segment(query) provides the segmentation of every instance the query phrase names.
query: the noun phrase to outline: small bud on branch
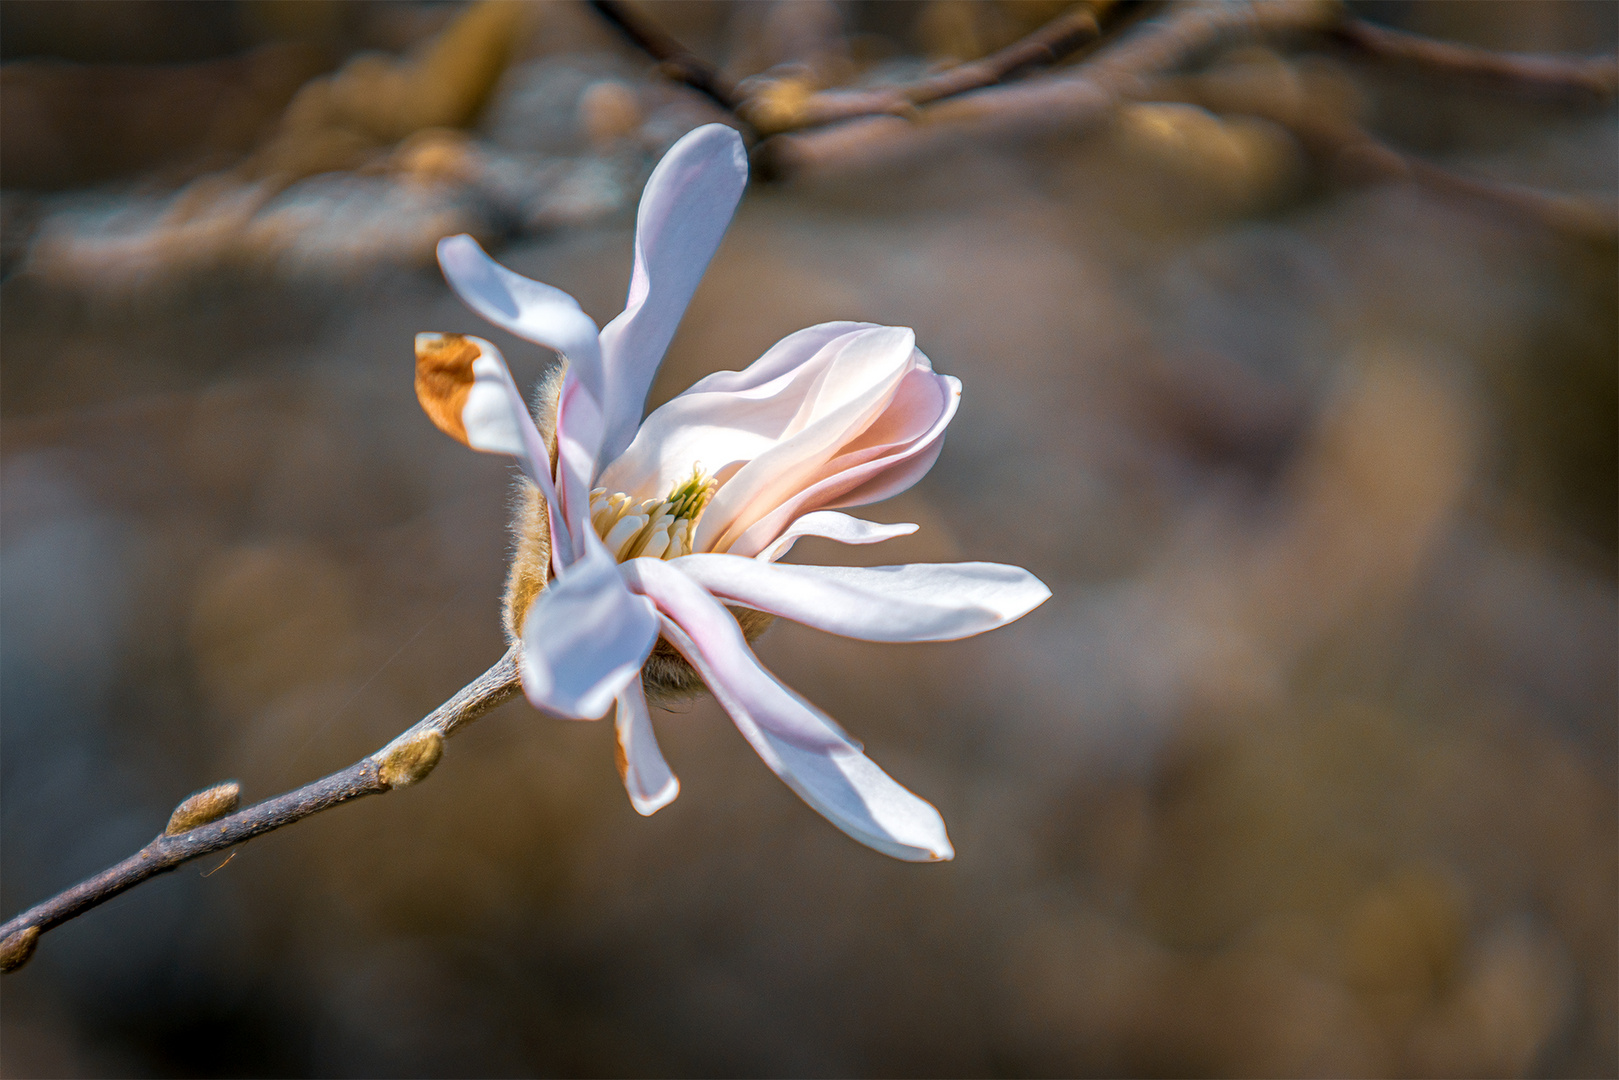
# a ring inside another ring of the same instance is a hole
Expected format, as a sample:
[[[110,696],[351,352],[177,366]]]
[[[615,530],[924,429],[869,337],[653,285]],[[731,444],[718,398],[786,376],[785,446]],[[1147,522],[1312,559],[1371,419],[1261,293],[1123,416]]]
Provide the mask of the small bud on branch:
[[[228,781],[195,793],[179,804],[173,812],[164,832],[164,836],[175,836],[217,819],[237,809],[239,804],[240,786],[237,781]]]
[[[0,926],[0,971],[12,972],[29,960],[42,933],[149,879],[189,861],[232,846],[362,796],[384,793],[422,780],[440,760],[445,737],[521,693],[516,648],[512,648],[495,665],[383,749],[342,770],[297,789],[238,810],[239,784],[230,781],[193,794],[176,808],[164,832],[125,860],[37,905]]]
[[[378,779],[390,788],[409,786],[423,779],[436,767],[443,753],[444,738],[437,730],[427,730],[402,736],[372,758],[377,762]]]
[[[36,926],[31,926],[6,936],[0,943],[0,971],[9,973],[21,967],[31,958],[41,934],[41,930]]]

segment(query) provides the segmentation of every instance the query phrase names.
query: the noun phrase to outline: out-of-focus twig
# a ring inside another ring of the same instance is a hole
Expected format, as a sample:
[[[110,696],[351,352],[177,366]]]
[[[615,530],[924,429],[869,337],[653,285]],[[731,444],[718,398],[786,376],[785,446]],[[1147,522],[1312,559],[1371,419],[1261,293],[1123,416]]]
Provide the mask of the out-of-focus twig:
[[[1286,80],[1272,83],[1251,79],[1226,87],[1217,78],[1165,78],[1142,99],[1157,102],[1172,101],[1196,105],[1222,116],[1249,116],[1269,121],[1289,131],[1323,176],[1334,182],[1355,185],[1396,182],[1408,182],[1444,198],[1472,202],[1564,234],[1609,243],[1619,237],[1619,215],[1612,203],[1468,176],[1404,152],[1380,140],[1350,112],[1312,104]]]
[[[1535,188],[1466,176],[1399,151],[1359,127],[1295,127],[1293,132],[1313,155],[1324,162],[1335,178],[1352,183],[1408,182],[1445,198],[1473,202],[1566,235],[1612,244],[1619,236],[1619,214],[1610,203],[1540,190]]]
[[[743,109],[763,135],[796,131],[860,117],[888,115],[913,116],[917,107],[1005,81],[1033,67],[1057,63],[1101,35],[1101,27],[1092,8],[1082,5],[1062,14],[1020,40],[988,56],[904,84],[860,90],[832,90],[805,95],[788,102],[780,102],[772,91],[793,89],[780,84],[768,85],[742,105]]]
[[[658,63],[666,75],[698,90],[765,135],[814,127],[857,117],[910,114],[916,107],[1004,81],[1032,67],[1055,64],[1098,37],[1102,31],[1092,6],[1079,4],[1018,41],[986,57],[902,85],[859,90],[810,91],[791,80],[758,80],[752,92],[746,92],[711,64],[691,52],[652,20],[623,0],[590,0],[590,5]]]
[[[737,113],[744,101],[733,81],[716,67],[689,50],[655,22],[622,0],[590,0],[591,6],[635,44],[658,62],[663,73],[668,77],[689,85],[732,113]]]
[[[1478,78],[1531,89],[1583,93],[1606,98],[1619,93],[1619,59],[1614,56],[1568,56],[1506,53],[1437,40],[1380,26],[1358,19],[1346,19],[1331,33],[1334,38],[1375,58],[1443,75]]]
[[[347,768],[297,789],[231,813],[219,813],[235,805],[235,785],[219,785],[181,803],[167,830],[127,859],[33,907],[0,926],[0,970],[13,971],[28,960],[42,934],[141,883],[189,861],[235,845],[363,796],[382,793],[422,780],[438,762],[444,738],[520,693],[516,646],[512,647],[495,665],[385,747]]]
[[[837,167],[866,167],[901,160],[963,138],[1017,139],[1054,133],[1082,131],[1108,118],[1118,105],[1147,93],[1155,77],[1173,70],[1213,48],[1235,41],[1291,33],[1325,31],[1338,23],[1341,9],[1327,0],[1248,0],[1244,2],[1214,3],[1197,1],[1176,6],[1163,16],[1145,22],[1071,71],[962,93],[919,110],[914,120],[891,117],[869,117],[810,132],[778,136],[760,146],[757,159],[762,171],[773,177]]]
[[[1079,6],[1055,18],[1024,38],[981,59],[968,62],[897,88],[897,92],[913,105],[919,106],[969,91],[997,84],[1031,67],[1055,64],[1099,36],[1101,27],[1094,12],[1087,6]]]

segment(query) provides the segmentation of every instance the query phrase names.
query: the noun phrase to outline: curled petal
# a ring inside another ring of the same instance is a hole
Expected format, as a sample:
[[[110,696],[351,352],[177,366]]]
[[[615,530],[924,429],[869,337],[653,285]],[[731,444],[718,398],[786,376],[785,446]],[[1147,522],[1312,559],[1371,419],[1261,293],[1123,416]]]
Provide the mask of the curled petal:
[[[785,375],[793,374],[807,363],[811,363],[826,345],[853,332],[879,328],[879,324],[848,321],[835,321],[816,325],[795,332],[780,340],[756,360],[741,371],[719,370],[699,380],[679,396],[702,394],[748,394]]]
[[[599,719],[630,682],[635,680],[658,635],[658,620],[651,602],[627,590],[617,565],[592,532],[586,529],[586,554],[536,596],[523,624],[522,679],[528,698],[538,707],[572,719]]]
[[[851,333],[829,344],[822,352],[830,354],[823,363],[805,373],[814,379],[784,400],[795,409],[785,415],[772,441],[724,482],[705,512],[693,542],[696,550],[726,550],[731,541],[758,518],[815,480],[838,451],[875,423],[892,400],[900,384],[922,356],[914,349],[914,333],[904,327],[880,327]]]
[[[618,695],[615,719],[619,768],[634,810],[648,817],[672,801],[679,794],[679,784],[662,755],[655,738],[646,700],[640,679],[632,679]]]
[[[746,712],[751,721],[777,738],[810,749],[859,747],[834,721],[779,681],[760,664],[747,645],[737,621],[716,599],[669,563],[645,558],[630,560],[620,568],[630,589],[649,598],[662,614],[674,620],[702,654],[706,684],[719,698]],[[723,692],[707,674],[725,684]]]
[[[651,173],[639,206],[632,277],[625,310],[604,328],[600,336],[605,384],[603,457],[616,457],[634,438],[651,382],[684,312],[733,215],[748,178],[747,158],[738,132],[718,123],[695,129],[675,143]]]
[[[487,320],[522,338],[552,349],[569,359],[571,371],[601,400],[601,365],[597,326],[572,296],[553,287],[518,275],[493,261],[470,235],[463,234],[442,239],[437,248],[441,269],[459,297]]]
[[[780,439],[820,374],[837,352],[828,346],[855,331],[875,329],[870,323],[828,323],[799,331],[783,339],[743,371],[723,371],[710,374],[651,413],[641,425],[629,447],[601,471],[600,482],[611,489],[643,498],[660,496],[689,476],[694,463],[700,463],[711,476],[758,456]]]
[[[864,505],[884,500],[909,489],[929,471],[941,452],[946,429],[960,407],[961,383],[956,377],[929,374],[929,378],[942,403],[932,422],[913,437],[898,437],[875,455],[856,464],[850,462],[845,475],[838,475],[845,462],[835,459],[827,471],[837,483],[857,476],[860,482],[828,503],[817,503],[813,497],[806,505],[825,505],[829,507],[848,507]],[[908,386],[920,381],[913,377]]]
[[[698,645],[675,620],[663,617],[664,635],[696,668],[762,760],[807,803],[852,838],[890,856],[907,861],[939,861],[953,859],[954,852],[938,810],[891,779],[856,746],[834,744],[813,748],[784,738],[757,722],[759,712],[751,698],[751,688],[730,685],[710,663],[710,653]]]
[[[795,521],[768,547],[757,556],[762,561],[773,562],[785,555],[799,538],[807,536],[819,537],[855,545],[871,544],[917,532],[918,525],[910,523],[883,524],[871,522],[834,511],[815,511],[801,517]]]
[[[830,632],[857,639],[890,642],[944,641],[977,635],[1020,618],[1051,596],[1048,588],[1025,569],[995,563],[915,564],[866,568],[779,564],[727,554],[698,554],[675,559],[669,564],[717,597]]]
[[[816,476],[774,506],[757,514],[740,534],[719,550],[752,557],[770,543],[792,520],[812,510],[863,505],[885,499],[906,490],[928,472],[942,450],[944,434],[960,403],[960,382],[953,377],[936,375],[930,371],[911,371],[896,397],[908,397],[907,407],[883,418],[876,430],[823,465]]]

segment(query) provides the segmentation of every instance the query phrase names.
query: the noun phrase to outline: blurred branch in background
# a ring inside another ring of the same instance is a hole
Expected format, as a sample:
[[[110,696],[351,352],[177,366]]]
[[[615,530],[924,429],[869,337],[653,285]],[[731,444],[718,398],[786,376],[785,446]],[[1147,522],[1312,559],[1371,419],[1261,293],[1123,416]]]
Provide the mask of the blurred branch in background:
[[[661,71],[702,91],[747,124],[755,138],[816,127],[855,117],[887,114],[908,116],[919,106],[999,83],[1037,67],[1055,64],[1101,35],[1097,12],[1124,6],[1109,0],[1076,4],[1022,39],[983,58],[971,60],[902,85],[863,90],[842,88],[818,89],[814,78],[796,72],[778,77],[756,76],[740,87],[664,32],[651,17],[626,0],[590,0],[592,6],[662,65]]]
[[[297,789],[236,811],[239,788],[233,781],[195,794],[177,806],[165,831],[127,859],[33,907],[0,926],[0,971],[12,972],[30,960],[43,934],[147,880],[195,859],[231,847],[363,796],[383,793],[422,781],[438,764],[445,738],[521,693],[515,645],[496,664],[437,709],[375,753],[346,768]]]
[[[784,134],[760,147],[761,165],[769,176],[896,165],[965,139],[1012,140],[1081,132],[1100,126],[1125,102],[1152,97],[1154,80],[1214,49],[1273,39],[1336,35],[1369,53],[1447,75],[1486,76],[1526,90],[1560,89],[1610,99],[1619,78],[1619,62],[1612,58],[1505,56],[1386,31],[1345,15],[1341,6],[1328,0],[1271,0],[1261,3],[1203,3],[1192,0],[1137,27],[1126,38],[1095,54],[1073,71],[1025,81],[1011,88],[985,89],[970,79],[928,99],[942,103],[909,116],[906,122],[874,117],[807,134]],[[774,130],[784,133],[819,123],[821,118],[807,105],[805,119],[797,124],[778,121]],[[1383,173],[1431,177],[1432,167]],[[980,91],[955,101],[941,101],[968,90]],[[873,112],[901,112],[900,108],[873,108]],[[948,85],[949,72],[937,79]]]
[[[734,82],[713,66],[682,45],[651,19],[642,15],[631,5],[620,0],[590,0],[591,6],[625,35],[631,41],[659,63],[661,72],[668,77],[682,82],[710,98],[722,108],[735,112],[744,106],[744,100],[738,93]]]
[[[480,0],[396,57],[364,51],[335,71],[301,82],[330,50],[313,42],[268,44],[255,53],[152,75],[25,63],[6,66],[7,184],[23,187],[111,175],[160,162],[190,182],[170,194],[148,186],[124,200],[83,195],[8,204],[7,262],[44,279],[128,292],[229,268],[281,276],[344,277],[387,263],[427,263],[438,236],[463,231],[491,240],[595,220],[619,210],[663,147],[718,108],[756,141],[753,158],[760,178],[783,180],[921,165],[963,145],[1006,146],[1091,136],[1111,126],[1131,103],[1177,97],[1164,83],[1219,53],[1263,44],[1377,60],[1442,78],[1555,97],[1575,106],[1612,100],[1619,68],[1611,57],[1559,57],[1494,53],[1376,27],[1329,0],[1036,3],[971,6],[947,0],[916,9],[936,59],[925,73],[894,81],[889,67],[853,64],[845,10],[825,0],[762,3],[748,8],[764,50],[734,73],[704,59],[661,26],[658,9],[617,0],[567,7]],[[655,79],[601,72],[577,99],[578,124],[591,134],[586,155],[535,155],[490,129],[485,107],[502,79],[547,87],[543,64],[510,70],[523,41],[555,37],[574,12],[590,12],[659,64],[667,95],[688,87],[702,97],[681,104],[661,96]],[[1292,130],[1328,179],[1358,183],[1407,180],[1449,197],[1482,200],[1555,228],[1604,237],[1614,231],[1612,207],[1453,175],[1378,141],[1357,115],[1319,115],[1287,101],[1226,101],[1208,94],[1202,106],[1222,116],[1260,116]],[[68,142],[51,136],[69,129],[108,135]],[[165,100],[206,101],[176,113]],[[96,146],[94,161],[71,157],[82,146]]]
[[[1361,19],[1348,18],[1334,30],[1333,37],[1377,59],[1437,75],[1479,79],[1504,84],[1514,88],[1590,95],[1599,98],[1611,98],[1619,87],[1619,66],[1612,57],[1551,56],[1503,53],[1441,41],[1380,26]]]

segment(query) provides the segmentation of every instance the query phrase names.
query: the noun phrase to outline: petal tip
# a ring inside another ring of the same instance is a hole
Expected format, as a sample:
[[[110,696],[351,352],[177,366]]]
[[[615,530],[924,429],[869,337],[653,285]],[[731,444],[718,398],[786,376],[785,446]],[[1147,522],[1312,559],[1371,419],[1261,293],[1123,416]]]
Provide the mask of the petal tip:
[[[649,817],[674,801],[679,794],[680,786],[678,778],[671,777],[668,783],[652,796],[639,796],[633,793],[628,794],[633,808],[640,816]]]
[[[481,354],[479,340],[462,335],[426,332],[415,336],[415,389],[422,409],[438,428],[464,444],[470,444],[462,413],[474,383],[473,363]]]
[[[436,253],[441,262],[448,256],[453,257],[462,253],[469,253],[469,248],[482,252],[481,245],[468,233],[462,233],[441,238],[436,245]]]

